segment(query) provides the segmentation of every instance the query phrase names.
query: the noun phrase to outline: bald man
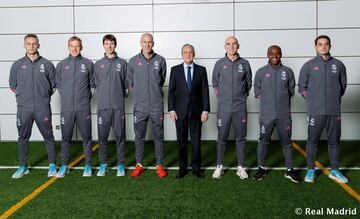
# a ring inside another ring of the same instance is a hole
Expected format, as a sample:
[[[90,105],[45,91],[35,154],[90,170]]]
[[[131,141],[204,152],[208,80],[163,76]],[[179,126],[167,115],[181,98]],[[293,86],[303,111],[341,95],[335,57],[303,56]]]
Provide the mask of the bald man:
[[[154,42],[153,37],[150,33],[145,33],[141,35],[140,45],[142,49],[141,52],[130,59],[127,70],[127,77],[131,92],[133,93],[134,103],[134,113],[135,149],[135,156],[137,164],[130,177],[139,177],[144,171],[142,166],[144,151],[144,146],[148,120],[150,119],[152,123],[152,128],[155,147],[156,160],[157,164],[156,171],[157,175],[161,178],[166,177],[167,174],[163,167],[164,132],[163,125],[164,112],[163,105],[163,93],[162,88],[164,84],[166,75],[166,62],[164,58],[153,51]]]
[[[227,55],[216,62],[213,70],[212,81],[215,94],[218,100],[217,121],[218,134],[217,143],[217,166],[213,174],[213,179],[220,179],[224,172],[223,167],[224,153],[231,124],[233,124],[235,138],[237,159],[238,159],[237,175],[242,179],[247,179],[248,175],[244,166],[246,137],[247,131],[247,115],[246,100],[252,85],[252,72],[249,62],[245,59],[240,57],[238,51],[240,46],[237,39],[233,36],[229,36],[225,41],[224,47]]]
[[[295,88],[295,82],[293,70],[281,63],[282,52],[280,47],[276,45],[273,45],[268,48],[267,54],[268,60],[268,64],[262,67],[256,72],[254,86],[255,97],[260,100],[260,113],[259,118],[260,132],[257,150],[258,169],[254,179],[257,180],[262,180],[266,174],[265,167],[265,160],[267,153],[267,147],[271,140],[271,136],[275,127],[277,128],[277,132],[283,149],[283,153],[285,160],[286,168],[285,177],[296,183],[300,181],[299,177],[293,169],[293,154],[291,142],[292,127],[292,123],[290,111],[290,99],[294,96]]]

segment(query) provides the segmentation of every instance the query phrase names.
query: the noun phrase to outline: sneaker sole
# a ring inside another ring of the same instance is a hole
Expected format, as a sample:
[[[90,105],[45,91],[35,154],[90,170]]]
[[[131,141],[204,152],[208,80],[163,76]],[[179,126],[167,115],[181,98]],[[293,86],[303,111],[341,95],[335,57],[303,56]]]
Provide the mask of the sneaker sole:
[[[236,174],[239,176],[241,180],[243,180],[248,179],[248,175],[247,177],[240,176],[242,175],[237,172]]]
[[[136,178],[141,176],[144,172],[144,170],[143,170],[137,175],[129,175],[133,178]]]
[[[311,180],[304,179],[304,182],[311,183],[315,183],[315,180],[309,181]]]
[[[289,179],[293,182],[295,183],[299,183],[300,181],[293,180],[291,177],[291,176],[285,174],[284,176]]]
[[[346,184],[348,182],[345,182],[332,175],[329,174],[329,178],[330,178],[335,181],[342,184]]]
[[[14,175],[12,175],[13,180],[14,179],[18,179],[24,176],[25,175],[29,174],[29,170],[27,170],[22,174],[18,176]]]
[[[122,177],[125,176],[125,173],[121,173],[119,174],[118,172],[116,176],[118,177]]]
[[[58,174],[56,172],[54,173],[48,173],[47,177],[48,175],[48,178],[53,177],[54,177]]]
[[[220,174],[220,176],[216,177],[217,176],[212,176],[213,179],[221,179],[224,174],[223,170]]]

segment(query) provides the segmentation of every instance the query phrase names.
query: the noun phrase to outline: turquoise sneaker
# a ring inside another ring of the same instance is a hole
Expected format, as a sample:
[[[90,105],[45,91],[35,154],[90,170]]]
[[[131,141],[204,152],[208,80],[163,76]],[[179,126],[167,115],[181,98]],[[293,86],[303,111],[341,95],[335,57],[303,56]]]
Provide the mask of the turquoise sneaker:
[[[85,165],[84,172],[83,173],[83,177],[91,177],[92,175],[92,169],[90,165]]]
[[[304,179],[304,181],[310,183],[314,183],[315,181],[315,170],[308,170]]]
[[[348,181],[348,179],[338,170],[331,170],[329,176],[328,174],[329,178],[330,178],[338,182],[339,183],[347,183]]]
[[[56,175],[56,178],[62,178],[67,174],[69,173],[68,166],[66,165],[62,165]]]
[[[123,164],[119,164],[117,167],[117,176],[125,176],[125,169]]]
[[[100,164],[99,171],[98,169],[97,176],[101,176],[101,177],[105,176],[107,171],[108,171],[107,164]]]
[[[50,163],[49,166],[48,177],[52,177],[56,176],[57,172],[56,169],[56,165],[54,163]]]
[[[19,166],[19,167],[16,171],[12,176],[12,178],[16,179],[19,178],[20,178],[26,174],[29,174],[28,166],[26,165],[22,166]]]

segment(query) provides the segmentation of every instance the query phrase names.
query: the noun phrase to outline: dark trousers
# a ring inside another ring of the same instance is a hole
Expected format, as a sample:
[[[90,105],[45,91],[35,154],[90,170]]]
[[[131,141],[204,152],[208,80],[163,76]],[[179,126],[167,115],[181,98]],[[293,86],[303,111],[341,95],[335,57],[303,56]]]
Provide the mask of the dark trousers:
[[[178,145],[179,167],[179,173],[184,174],[186,173],[188,161],[187,145],[188,141],[188,131],[190,128],[191,149],[191,161],[192,171],[196,172],[200,171],[201,165],[201,146],[200,148],[202,121],[201,123],[200,118],[196,119],[190,119],[192,114],[188,113],[188,115],[185,119],[181,120],[176,120],[177,141]]]

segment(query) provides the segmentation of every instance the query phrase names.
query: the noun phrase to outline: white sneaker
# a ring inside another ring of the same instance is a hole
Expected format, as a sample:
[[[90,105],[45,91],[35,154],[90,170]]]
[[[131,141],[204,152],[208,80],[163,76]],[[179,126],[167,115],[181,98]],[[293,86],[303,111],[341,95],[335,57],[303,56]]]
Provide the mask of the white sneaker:
[[[220,179],[224,173],[223,166],[224,165],[217,165],[215,170],[212,176],[213,179]]]
[[[240,177],[241,180],[249,178],[248,177],[248,173],[247,175],[246,169],[241,166],[239,166],[238,165],[237,170],[236,174]]]

